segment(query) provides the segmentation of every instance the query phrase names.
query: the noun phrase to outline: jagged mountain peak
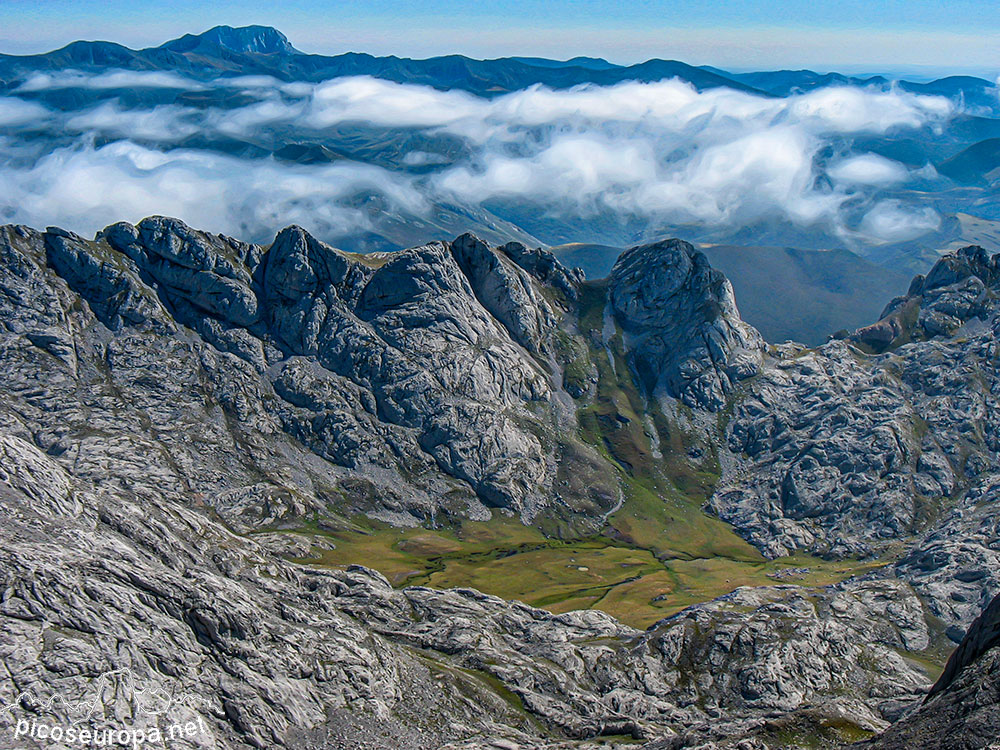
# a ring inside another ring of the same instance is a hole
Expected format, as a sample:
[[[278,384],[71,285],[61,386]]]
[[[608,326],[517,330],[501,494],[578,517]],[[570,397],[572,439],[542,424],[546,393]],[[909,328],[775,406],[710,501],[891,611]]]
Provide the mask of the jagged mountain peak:
[[[668,239],[654,243],[633,247],[622,254],[609,276],[609,301],[617,319],[634,344],[631,360],[648,394],[675,396],[689,405],[717,410],[722,408],[734,384],[759,372],[764,343],[759,333],[740,318],[731,284],[722,273],[712,268],[705,255],[683,240]]]
[[[198,35],[187,34],[177,39],[166,42],[160,48],[181,53],[202,51],[207,52],[225,51],[242,54],[299,54],[285,35],[273,27],[256,25],[237,27],[218,25]]]
[[[859,329],[849,336],[851,340],[879,352],[893,348],[915,339],[925,339],[943,335],[950,335],[974,319],[985,320],[997,307],[1000,282],[1000,254],[990,256],[983,247],[971,245],[942,256],[926,275],[915,276],[906,295],[895,298],[887,306],[877,322]]]

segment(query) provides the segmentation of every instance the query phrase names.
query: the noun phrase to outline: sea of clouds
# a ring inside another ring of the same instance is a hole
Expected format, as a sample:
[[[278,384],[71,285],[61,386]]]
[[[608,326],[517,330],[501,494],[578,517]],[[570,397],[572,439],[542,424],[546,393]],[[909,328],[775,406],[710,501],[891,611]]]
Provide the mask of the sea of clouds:
[[[198,227],[261,240],[288,223],[298,223],[329,238],[378,229],[379,218],[360,197],[377,195],[384,211],[400,217],[431,215],[436,206],[529,205],[538,213],[570,219],[609,215],[664,225],[738,227],[771,220],[820,228],[849,242],[874,243],[912,239],[939,227],[942,217],[931,207],[899,197],[908,184],[935,176],[931,166],[910,166],[852,147],[854,141],[903,132],[940,134],[958,112],[948,99],[890,90],[832,87],[782,98],[769,98],[722,88],[699,92],[683,81],[633,82],[556,91],[537,86],[491,99],[365,77],[348,77],[320,83],[286,83],[263,75],[196,81],[174,73],[113,71],[92,75],[71,71],[35,75],[0,98],[0,220],[40,226],[56,224],[88,235],[114,221],[156,214],[174,215]],[[270,155],[287,143],[343,145],[346,133],[369,133],[367,157],[312,164],[295,163]],[[402,132],[411,146],[378,152],[379,134]]]

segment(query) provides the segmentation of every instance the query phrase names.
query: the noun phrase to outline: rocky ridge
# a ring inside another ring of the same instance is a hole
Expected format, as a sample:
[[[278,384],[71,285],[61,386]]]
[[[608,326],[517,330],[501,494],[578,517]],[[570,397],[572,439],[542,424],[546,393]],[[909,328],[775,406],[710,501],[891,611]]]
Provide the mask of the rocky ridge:
[[[291,227],[264,248],[193,230],[175,221],[154,217],[135,226],[117,223],[90,241],[53,228],[43,235],[24,228],[6,228],[7,271],[18,270],[9,293],[45,306],[29,321],[6,320],[9,332],[33,343],[38,353],[20,352],[19,373],[31,359],[36,378],[52,367],[51,355],[74,371],[60,408],[79,403],[81,388],[106,389],[100,369],[107,366],[116,393],[128,392],[128,406],[151,407],[144,418],[135,413],[107,428],[157,441],[174,432],[176,450],[190,455],[171,463],[200,463],[182,444],[195,433],[218,447],[214,460],[235,464],[274,461],[282,451],[314,454],[298,456],[296,470],[310,477],[292,481],[314,497],[304,503],[322,509],[326,492],[315,485],[338,486],[337,476],[355,475],[353,497],[346,508],[409,524],[443,511],[483,516],[493,506],[532,519],[554,495],[548,467],[561,459],[565,446],[542,443],[538,436],[555,417],[534,407],[550,401],[552,387],[541,355],[550,348],[556,306],[566,292],[548,291],[514,261],[470,236],[373,259],[348,256]],[[617,499],[614,489],[599,484],[581,499],[562,495],[568,514],[609,508]],[[256,495],[285,491],[281,481],[266,483],[236,480],[230,483]],[[187,385],[203,392],[189,407],[163,401],[164,393],[185,391]],[[94,428],[82,410],[61,420],[61,432]],[[90,313],[77,321],[68,307],[76,294]],[[199,480],[181,470],[178,481],[197,493]],[[584,446],[572,446],[583,462],[600,460]],[[570,274],[555,274],[555,283],[572,291]],[[275,454],[274,434],[292,437]],[[54,289],[46,269],[60,274]],[[95,363],[79,361],[85,351]]]
[[[355,257],[290,227],[264,248],[157,218],[109,227],[91,241],[62,230],[0,229],[0,354],[4,383],[0,406],[3,576],[4,699],[82,689],[100,673],[121,669],[199,697],[212,721],[216,746],[479,747],[488,739],[517,747],[553,747],[621,733],[681,747],[732,737],[768,737],[777,716],[871,733],[900,717],[930,683],[919,661],[947,634],[954,642],[998,589],[993,478],[996,474],[994,261],[971,249],[945,259],[886,313],[929,322],[875,354],[862,333],[811,351],[795,345],[768,348],[739,317],[729,284],[688,244],[674,241],[628,250],[605,284],[588,284],[545,252],[511,244],[492,249],[471,235],[390,254]],[[684,611],[640,633],[596,611],[556,615],[468,590],[394,589],[373,570],[314,570],[282,559],[306,557],[311,539],[280,531],[362,514],[401,526],[504,514],[536,525],[556,520],[593,534],[622,500],[615,452],[580,439],[579,411],[599,397],[607,370],[594,366],[612,338],[621,342],[624,366],[615,376],[634,383],[649,411],[643,439],[667,447],[671,430],[701,431],[687,457],[648,448],[649,460],[717,461],[722,475],[707,507],[768,556],[803,550],[831,556],[886,554],[905,545],[909,552],[881,572],[823,589],[789,586],[746,588]],[[605,323],[596,347],[580,329],[579,309],[597,294]],[[586,373],[569,388],[571,365]]]

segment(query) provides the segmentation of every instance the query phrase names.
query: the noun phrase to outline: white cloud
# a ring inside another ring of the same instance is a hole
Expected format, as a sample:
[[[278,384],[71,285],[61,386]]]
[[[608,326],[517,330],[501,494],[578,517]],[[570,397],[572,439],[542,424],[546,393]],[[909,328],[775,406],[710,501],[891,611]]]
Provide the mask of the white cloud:
[[[827,172],[833,179],[841,183],[853,185],[861,185],[882,186],[896,184],[906,181],[909,176],[909,171],[901,163],[873,154],[865,154],[844,159],[828,167]]]
[[[484,100],[461,91],[439,91],[429,87],[400,84],[365,76],[334,79],[318,85],[313,92],[310,109],[305,118],[309,125],[320,128],[348,121],[358,121],[379,125],[401,127],[429,127],[445,125],[472,117],[480,117],[486,108]]]
[[[203,120],[203,126],[206,131],[213,131],[234,136],[252,136],[263,127],[277,123],[288,122],[301,117],[304,111],[304,103],[291,103],[272,98],[232,110],[211,111]]]
[[[1,97],[0,102],[0,127],[8,127],[34,123],[47,118],[50,113],[48,109],[39,104],[12,97]]]
[[[170,143],[179,141],[200,131],[201,127],[197,120],[198,114],[195,110],[171,105],[160,105],[147,110],[124,109],[115,102],[107,102],[68,118],[64,123],[67,130],[80,133],[94,133],[132,139]]]
[[[422,166],[447,163],[448,159],[444,155],[421,151],[408,151],[401,162],[408,166]]]
[[[288,166],[269,160],[244,160],[203,152],[176,150],[164,153],[121,141],[100,148],[80,147],[57,149],[28,170],[0,169],[0,214],[41,227],[54,221],[90,234],[117,220],[137,221],[146,215],[161,214],[175,216],[195,226],[259,240],[272,235],[277,228],[294,222],[330,237],[372,227],[367,211],[344,204],[346,200],[364,192],[382,195],[393,209],[421,213],[428,209],[425,200],[406,181],[374,166],[358,165]]]
[[[375,228],[380,216],[358,208],[358,193],[383,194],[392,210],[423,214],[435,200],[472,208],[496,198],[527,202],[564,218],[606,213],[649,220],[653,225],[687,223],[736,228],[762,220],[776,219],[855,236],[845,215],[844,204],[872,206],[857,229],[876,242],[933,230],[941,220],[934,211],[880,199],[879,190],[909,179],[905,166],[872,154],[845,154],[823,171],[819,155],[834,140],[914,128],[940,129],[955,112],[948,100],[896,90],[832,87],[782,99],[757,96],[728,89],[698,90],[679,80],[579,87],[559,92],[536,86],[492,99],[363,77],[348,77],[320,83],[285,83],[267,76],[241,76],[200,83],[175,74],[117,71],[96,75],[68,72],[33,77],[19,90],[29,92],[72,86],[93,90],[139,87],[185,90],[238,90],[251,96],[252,103],[232,109],[221,105],[124,105],[117,97],[80,111],[59,113],[24,99],[0,96],[0,124],[17,128],[50,120],[61,147],[27,161],[16,134],[0,145],[0,203],[9,218],[36,224],[59,223],[89,232],[106,222],[153,213],[174,214],[197,226],[258,236],[293,221],[339,234],[358,228]],[[328,130],[347,123],[416,133],[413,150],[392,154],[404,166],[443,165],[420,177],[355,163],[306,166],[175,148],[193,134],[241,139],[266,150],[287,143],[323,143]],[[435,154],[435,138],[464,146]],[[109,138],[121,139],[100,149],[91,145]],[[172,102],[169,93],[155,100]]]
[[[928,207],[907,207],[896,199],[881,200],[863,217],[860,227],[861,231],[880,241],[902,242],[914,239],[940,227],[941,219],[937,212]]]
[[[215,79],[210,82],[211,87],[226,88],[236,88],[251,92],[279,92],[292,97],[309,97],[315,88],[315,84],[304,82],[283,82],[272,76],[264,75],[245,75],[241,76],[223,77]]]
[[[535,87],[496,99],[474,123],[460,120],[443,126],[477,141],[480,155],[472,164],[460,165],[438,177],[435,184],[455,199],[483,201],[493,198],[522,196],[543,203],[552,210],[604,208],[675,223],[697,222],[730,225],[777,217],[802,225],[823,221],[841,231],[840,208],[856,188],[885,182],[888,160],[839,164],[838,189],[816,187],[816,155],[831,136],[882,132],[942,123],[953,111],[947,100],[899,92],[836,87],[784,99],[765,98],[723,88],[699,92],[687,83],[674,80],[653,83],[628,82],[609,87],[586,86],[562,92]],[[867,166],[868,180],[860,179]]]
[[[179,74],[161,71],[139,71],[113,70],[98,74],[91,74],[80,71],[66,70],[50,74],[38,73],[31,76],[15,90],[19,92],[36,92],[56,89],[79,88],[95,90],[144,88],[163,89],[198,90],[205,88],[202,84]]]
[[[833,133],[847,133],[866,132],[883,133],[893,128],[906,127],[915,128],[930,122],[941,122],[953,113],[953,104],[944,97],[915,95],[895,89],[884,91],[845,86],[838,86],[815,90],[806,94],[789,98],[789,112],[795,120],[805,123],[812,121],[820,125],[822,130]]]

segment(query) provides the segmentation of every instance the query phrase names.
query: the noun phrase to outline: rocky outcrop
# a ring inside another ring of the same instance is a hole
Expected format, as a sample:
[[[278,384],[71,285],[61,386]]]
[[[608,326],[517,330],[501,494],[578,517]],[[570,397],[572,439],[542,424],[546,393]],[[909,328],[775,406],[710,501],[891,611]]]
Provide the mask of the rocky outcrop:
[[[894,567],[894,574],[910,582],[920,594],[932,612],[948,624],[948,636],[956,643],[960,642],[968,626],[1000,591],[1000,552],[997,542],[1000,537],[1000,491],[995,476],[988,475],[974,485],[964,497],[913,544],[911,548]]]
[[[953,519],[935,527],[942,512],[959,501],[970,517],[993,504],[982,483],[998,469],[1000,372],[996,366],[998,321],[993,301],[1000,281],[993,270],[995,263],[974,247],[941,259],[926,279],[918,277],[911,287],[912,296],[893,302],[884,321],[917,321],[885,341],[893,345],[886,353],[871,355],[857,348],[860,338],[832,342],[812,351],[792,344],[773,348],[760,376],[747,384],[732,402],[732,413],[724,432],[730,454],[723,456],[724,472],[709,506],[768,555],[781,555],[798,548],[833,555],[878,553],[898,540],[926,533],[924,545],[946,536],[952,545],[959,526],[974,526]],[[987,587],[975,593],[956,591],[951,604],[935,596],[947,621],[966,624],[985,598],[997,592]],[[952,317],[943,327],[926,322],[946,314]],[[974,287],[975,306],[958,305]],[[979,532],[970,528],[963,535],[971,543]],[[970,557],[953,546],[948,555]],[[907,564],[907,576],[923,566]],[[972,566],[989,569],[985,558]],[[981,577],[983,584],[996,585],[991,577]],[[927,582],[926,569],[917,576]]]
[[[507,330],[515,340],[530,351],[537,353],[543,348],[545,332],[553,327],[554,317],[547,303],[536,294],[527,274],[519,268],[503,262],[504,252],[494,252],[482,241],[470,234],[465,234],[456,239],[451,245],[452,253],[469,282],[478,300]]]
[[[174,220],[152,217],[135,226],[117,223],[89,241],[60,230],[5,229],[11,332],[64,365],[68,378],[27,399],[57,403],[32,413],[42,423],[69,416],[52,429],[64,436],[85,429],[86,412],[103,430],[164,447],[176,487],[200,485],[194,473],[240,469],[237,487],[271,487],[266,496],[292,490],[293,508],[330,509],[330,495],[350,497],[347,510],[407,525],[442,514],[484,518],[496,508],[531,520],[548,513],[594,530],[620,498],[612,468],[596,450],[578,441],[575,410],[596,396],[594,368],[575,326],[580,278],[545,253],[513,243],[492,249],[473,236],[370,257],[342,253],[292,226],[265,248],[191,229]],[[770,557],[801,549],[828,555],[873,554],[929,528],[944,508],[995,467],[1000,438],[990,301],[997,278],[993,261],[972,249],[944,258],[927,277],[915,280],[904,308],[944,314],[945,301],[971,284],[986,285],[979,308],[948,307],[962,326],[960,335],[939,334],[868,356],[847,339],[811,351],[791,344],[766,350],[758,334],[739,319],[729,282],[686,242],[668,241],[626,251],[607,282],[604,337],[619,336],[630,379],[668,415],[676,401],[699,412],[718,411],[718,434],[702,419],[695,428],[717,447],[722,476],[707,507]],[[553,468],[572,455],[591,467],[607,466],[604,481],[559,484]],[[11,368],[28,392],[50,360],[27,361],[13,346]],[[204,413],[194,431],[212,433],[213,456],[194,456],[182,438],[194,415]],[[82,406],[105,388],[105,367],[122,404],[95,414]],[[184,412],[165,408],[157,396],[178,390],[174,381],[195,384],[180,397]],[[277,466],[291,455],[295,481],[277,480],[259,466]],[[28,297],[61,299],[44,315]],[[275,432],[292,437],[288,450],[265,436]],[[241,529],[256,511],[238,512]],[[173,372],[155,366],[158,359],[170,362]]]
[[[576,300],[578,295],[578,286],[585,279],[582,269],[576,268],[569,270],[560,263],[553,253],[539,248],[529,248],[519,242],[509,242],[498,249],[518,266],[540,281],[562,293],[567,299]]]
[[[994,746],[1000,733],[1000,680],[997,676],[1000,669],[1000,596],[991,602],[973,623],[959,646],[949,660],[943,673],[930,691],[923,705],[877,738],[859,747],[887,750],[900,750],[917,747],[933,750],[978,750]]]
[[[702,727],[725,718],[731,729],[765,714],[788,711],[845,693],[863,694],[872,699],[855,723],[879,729],[889,725],[882,713],[893,716],[901,699],[909,700],[926,689],[927,677],[907,663],[899,652],[920,652],[929,648],[931,637],[920,601],[906,585],[895,582],[855,583],[814,593],[796,586],[745,589],[662,621],[645,632],[637,632],[596,611],[556,615],[465,589],[442,592],[416,586],[393,592],[385,580],[357,571],[346,578],[351,584],[334,603],[394,641],[449,654],[454,662],[470,669],[483,670],[512,690],[530,711],[572,737],[619,734],[654,738],[667,725]]]
[[[912,480],[922,450],[912,428],[915,418],[906,387],[874,364],[864,362],[842,342],[833,342],[817,351],[786,350],[788,355],[776,360],[735,404],[726,430],[727,446],[736,460],[717,488],[709,506],[767,554],[778,557],[795,549],[807,549],[825,554],[869,553],[878,548],[879,540],[889,540],[910,534],[917,515]],[[930,491],[937,497],[943,492],[936,487]]]
[[[1000,261],[996,255],[991,259],[981,246],[968,246],[939,259],[928,274],[915,277],[906,295],[895,299],[886,307],[877,323],[857,330],[850,338],[879,352],[914,339],[923,340],[937,336],[952,335],[973,318],[986,319],[997,309],[996,287],[1000,279]]]
[[[274,559],[261,544],[237,537],[199,512],[167,499],[95,492],[23,439],[6,433],[0,440],[0,537],[0,584],[5,592],[0,607],[0,648],[6,669],[0,696],[9,709],[0,713],[0,732],[8,743],[18,718],[83,726],[147,727],[198,719],[207,727],[176,747],[308,747],[301,735],[329,728],[332,746],[341,746],[349,731],[383,737],[390,715],[401,747],[429,748],[449,739],[464,739],[472,730],[510,737],[533,727],[525,712],[505,702],[482,680],[448,667],[443,661],[400,648],[329,604],[343,586],[335,575],[298,569]],[[104,693],[94,694],[106,680],[129,680],[111,687],[124,693],[108,704]],[[134,700],[133,688],[162,701],[166,714]],[[105,700],[86,716],[74,711],[76,701]]]
[[[648,395],[675,397],[689,405],[717,411],[724,406],[734,384],[758,373],[763,341],[758,333],[739,318],[731,285],[723,275],[710,267],[705,256],[688,243],[678,240],[630,248],[617,261],[609,278],[608,301],[625,335],[630,362]]]

